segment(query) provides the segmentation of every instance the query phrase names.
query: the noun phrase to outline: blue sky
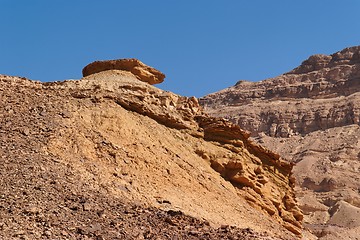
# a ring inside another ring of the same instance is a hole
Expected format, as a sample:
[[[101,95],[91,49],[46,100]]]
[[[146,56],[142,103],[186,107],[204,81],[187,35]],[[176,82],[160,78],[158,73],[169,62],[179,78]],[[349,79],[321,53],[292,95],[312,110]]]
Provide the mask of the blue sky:
[[[233,85],[240,79],[256,81],[279,75],[294,68],[311,55],[319,53],[330,54],[349,46],[360,45],[360,23],[359,18],[360,0],[294,0],[261,0],[227,0],[223,1],[207,0],[141,0],[133,1],[111,0],[68,0],[0,0],[1,17],[0,28],[0,74],[23,76],[34,80],[49,81],[81,78],[81,69],[91,61],[124,58],[137,58],[145,63],[158,69],[166,74],[165,82],[156,86],[182,95],[199,97]]]

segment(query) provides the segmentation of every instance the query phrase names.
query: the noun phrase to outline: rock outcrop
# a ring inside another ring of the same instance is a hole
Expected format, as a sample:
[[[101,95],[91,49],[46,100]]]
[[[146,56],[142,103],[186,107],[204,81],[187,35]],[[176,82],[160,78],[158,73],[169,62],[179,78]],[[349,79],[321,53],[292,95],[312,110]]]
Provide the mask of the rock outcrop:
[[[291,190],[294,185],[294,181],[291,177],[292,165],[285,162],[277,155],[257,145],[249,140],[249,133],[229,122],[207,116],[202,110],[195,98],[182,97],[169,92],[165,92],[156,88],[122,77],[128,73],[120,71],[112,71],[108,72],[102,72],[97,75],[87,77],[78,82],[74,82],[78,91],[71,94],[75,96],[86,97],[90,98],[95,84],[106,93],[102,98],[111,99],[125,109],[147,116],[168,127],[181,130],[196,138],[212,141],[217,145],[222,146],[229,151],[226,155],[223,151],[209,151],[209,147],[196,149],[197,154],[208,161],[212,167],[228,180],[237,186],[241,196],[246,196],[245,199],[252,205],[282,222],[285,227],[295,233],[300,234],[302,214],[295,204],[294,196]],[[99,79],[107,79],[116,76],[122,76],[110,84],[106,81],[102,81]],[[294,204],[285,204],[285,198]],[[90,95],[86,95],[90,89]],[[95,83],[93,79],[98,79]]]
[[[140,61],[136,59],[119,59],[117,60],[96,61],[87,65],[87,66],[83,68],[82,72],[84,77],[96,73],[109,70],[121,70],[128,71],[132,73],[140,80],[148,83],[152,85],[160,83],[164,81],[165,75],[159,71],[153,68],[146,65]]]
[[[310,57],[298,67],[291,71],[277,77],[257,82],[240,81],[234,86],[201,98],[200,103],[210,115],[227,119],[244,129],[251,132],[251,136],[258,142],[268,148],[278,153],[283,157],[294,163],[294,174],[299,184],[298,196],[301,201],[301,207],[305,213],[305,222],[320,235],[326,239],[319,229],[325,229],[327,221],[331,226],[329,209],[340,201],[345,201],[359,208],[358,175],[360,166],[358,162],[360,147],[359,143],[360,131],[360,46],[347,48],[331,55],[315,55]],[[310,211],[305,199],[316,199],[317,205],[323,205]]]
[[[162,237],[169,240],[178,237],[186,239],[201,238],[207,231],[213,239],[229,237],[238,238],[294,239],[300,236],[302,229],[302,214],[295,199],[291,164],[284,161],[276,154],[249,140],[249,133],[229,122],[209,116],[203,112],[196,98],[183,97],[153,87],[130,70],[102,70],[75,81],[42,83],[20,78],[5,76],[0,76],[0,154],[1,178],[0,213],[2,220],[0,224],[0,238],[67,238],[72,239],[91,238],[128,239]]]

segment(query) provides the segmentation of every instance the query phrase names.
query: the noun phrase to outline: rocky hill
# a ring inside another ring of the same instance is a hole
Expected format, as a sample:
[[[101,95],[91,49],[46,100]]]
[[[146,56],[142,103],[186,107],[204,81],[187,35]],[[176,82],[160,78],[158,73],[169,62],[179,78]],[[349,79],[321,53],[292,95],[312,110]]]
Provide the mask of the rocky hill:
[[[292,174],[292,164],[282,160],[278,155],[249,140],[249,134],[236,125],[224,120],[211,117],[204,113],[195,98],[188,98],[158,89],[150,84],[163,81],[165,75],[135,59],[96,62],[83,69],[85,77],[80,80],[42,83],[22,78],[0,75],[0,165],[2,170],[0,174],[0,239],[295,239],[301,236],[303,216],[297,205],[294,193],[294,178]]]
[[[360,234],[360,188],[359,183],[360,161],[360,126],[360,46],[347,48],[331,55],[315,55],[310,57],[294,70],[279,76],[258,82],[239,81],[234,86],[201,98],[200,102],[206,112],[213,116],[224,118],[251,132],[251,136],[260,144],[278,153],[283,157],[294,164],[294,174],[298,183],[297,196],[304,214],[304,224],[322,239],[357,239]]]

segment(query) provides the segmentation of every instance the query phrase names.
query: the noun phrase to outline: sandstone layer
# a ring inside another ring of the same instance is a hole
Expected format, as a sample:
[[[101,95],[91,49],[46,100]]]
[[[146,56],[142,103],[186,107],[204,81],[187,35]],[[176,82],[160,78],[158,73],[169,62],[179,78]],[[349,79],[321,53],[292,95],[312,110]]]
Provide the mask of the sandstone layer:
[[[96,73],[109,70],[121,70],[130,72],[136,76],[140,80],[148,83],[152,85],[160,83],[164,81],[165,76],[166,75],[156,69],[149,66],[136,59],[120,59],[116,60],[97,61],[93,62],[84,67],[82,71],[84,77]]]
[[[297,205],[294,193],[294,179],[291,172],[293,165],[284,161],[276,154],[249,140],[249,134],[235,124],[209,116],[203,112],[196,99],[184,97],[158,89],[143,81],[130,71],[108,70],[91,74],[78,81],[70,81],[47,83],[34,82],[23,78],[0,76],[0,157],[1,168],[5,170],[0,173],[1,196],[0,201],[0,239],[171,239],[220,239],[224,238],[241,239],[298,239],[302,230],[302,214]]]
[[[341,218],[344,222],[355,218],[360,206],[359,183],[359,176],[360,166],[359,159],[360,145],[359,141],[360,135],[360,46],[345,49],[331,55],[315,55],[310,57],[298,67],[291,71],[277,77],[257,82],[240,81],[234,86],[201,98],[200,103],[210,115],[227,119],[238,125],[242,128],[251,132],[251,136],[259,143],[276,152],[294,164],[294,172],[298,185],[297,195],[300,202],[300,206],[305,214],[304,222],[322,239],[335,239],[335,233],[357,232],[357,226],[340,224],[338,219],[336,231],[328,230],[334,226],[334,214],[333,210],[338,203],[342,206],[349,204],[357,210],[348,215],[343,214]]]

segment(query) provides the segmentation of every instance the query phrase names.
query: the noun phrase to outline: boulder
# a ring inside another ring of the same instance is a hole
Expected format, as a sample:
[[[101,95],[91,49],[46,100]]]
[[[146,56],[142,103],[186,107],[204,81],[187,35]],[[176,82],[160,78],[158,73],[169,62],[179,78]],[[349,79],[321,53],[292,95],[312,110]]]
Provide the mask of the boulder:
[[[117,59],[119,60],[114,60],[96,61],[89,64],[83,68],[82,73],[84,77],[97,73],[104,71],[113,70],[119,70],[128,71],[135,75],[140,81],[146,82],[152,85],[160,83],[164,81],[165,75],[161,72],[147,65],[136,59]]]

